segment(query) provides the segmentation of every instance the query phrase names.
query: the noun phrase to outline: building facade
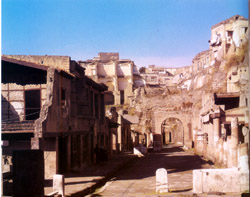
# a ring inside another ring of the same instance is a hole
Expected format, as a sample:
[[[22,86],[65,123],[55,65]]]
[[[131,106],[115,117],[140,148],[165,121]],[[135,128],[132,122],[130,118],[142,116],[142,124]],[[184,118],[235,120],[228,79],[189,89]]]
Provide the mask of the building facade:
[[[45,179],[51,179],[56,173],[65,174],[75,172],[79,172],[89,165],[95,162],[95,158],[94,149],[97,144],[104,147],[107,151],[112,152],[110,137],[111,133],[109,126],[109,122],[105,117],[104,92],[108,88],[103,84],[98,84],[89,78],[85,76],[83,68],[69,57],[65,56],[2,56],[2,72],[3,76],[2,81],[2,139],[5,145],[2,149],[3,157],[10,161],[14,150],[42,150],[44,155]]]
[[[86,75],[93,79],[95,81],[99,83],[103,83],[108,86],[108,90],[105,93],[105,103],[108,105],[121,105],[130,103],[133,96],[133,90],[139,86],[143,85],[142,81],[140,78],[139,73],[133,61],[129,60],[119,60],[119,53],[105,53],[101,52],[103,53],[99,53],[99,56],[87,61],[80,61],[79,64],[86,69]]]

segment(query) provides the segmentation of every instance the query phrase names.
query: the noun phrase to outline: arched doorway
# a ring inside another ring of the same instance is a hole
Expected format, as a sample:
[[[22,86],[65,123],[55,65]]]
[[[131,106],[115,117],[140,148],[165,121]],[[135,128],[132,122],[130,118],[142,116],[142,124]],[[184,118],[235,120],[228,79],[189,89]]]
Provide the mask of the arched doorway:
[[[176,118],[171,117],[166,119],[162,122],[161,127],[162,134],[163,144],[175,143],[176,144],[183,145],[184,143],[184,137],[183,132],[184,134],[183,124],[180,120]]]

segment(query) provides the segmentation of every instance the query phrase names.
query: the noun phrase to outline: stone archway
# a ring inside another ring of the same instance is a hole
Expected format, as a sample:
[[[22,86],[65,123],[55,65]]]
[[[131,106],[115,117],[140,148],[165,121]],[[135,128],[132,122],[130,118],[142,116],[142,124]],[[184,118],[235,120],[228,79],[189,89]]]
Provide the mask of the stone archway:
[[[183,130],[182,135],[183,133],[183,138],[182,145],[184,145],[188,147],[188,148],[192,148],[192,124],[191,120],[192,116],[190,113],[188,113],[177,111],[164,111],[156,110],[158,111],[154,111],[152,119],[152,130],[156,140],[159,141],[163,142],[162,123],[166,120],[170,118],[176,119],[180,121],[182,124]],[[173,140],[173,132],[171,132],[171,137]],[[165,135],[167,134],[165,133],[164,133]]]
[[[164,120],[161,125],[162,137],[162,143],[165,144],[174,143],[180,145],[184,145],[184,133],[183,124],[180,120],[176,118],[171,117]]]

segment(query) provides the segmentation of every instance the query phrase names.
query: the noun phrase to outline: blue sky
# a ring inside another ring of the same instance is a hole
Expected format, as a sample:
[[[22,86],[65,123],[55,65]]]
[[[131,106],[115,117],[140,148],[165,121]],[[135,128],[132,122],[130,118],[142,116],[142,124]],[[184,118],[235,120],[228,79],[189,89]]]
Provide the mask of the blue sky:
[[[211,26],[234,15],[238,14],[248,18],[248,0],[41,0],[2,0],[2,54],[9,54],[38,55],[67,55],[76,60],[82,60],[91,59],[96,56],[100,52],[120,52],[120,58],[133,60],[138,67],[154,64],[159,66],[174,67],[190,65],[194,56],[201,51],[209,49],[208,41],[210,38],[210,30]]]

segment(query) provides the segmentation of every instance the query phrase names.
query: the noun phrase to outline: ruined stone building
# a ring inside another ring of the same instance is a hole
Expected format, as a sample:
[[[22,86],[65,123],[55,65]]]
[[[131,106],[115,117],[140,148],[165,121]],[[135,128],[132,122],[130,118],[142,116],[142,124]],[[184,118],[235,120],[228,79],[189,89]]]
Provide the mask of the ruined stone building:
[[[211,63],[214,67],[214,62],[219,61],[217,72],[219,72],[223,77],[219,77],[221,81],[213,81],[212,84],[213,90],[204,90],[202,97],[201,123],[201,127],[196,136],[195,148],[198,153],[203,155],[213,161],[221,164],[227,167],[242,167],[246,161],[242,161],[243,157],[247,156],[249,141],[249,62],[247,51],[243,51],[248,39],[248,21],[244,17],[236,15],[211,27],[210,53]]]
[[[193,148],[196,153],[226,168],[236,167],[237,171],[242,169],[246,171],[241,175],[248,178],[249,172],[248,164],[249,160],[249,77],[248,20],[241,16],[237,15],[212,26],[208,49],[199,53],[193,58],[192,65],[179,68],[164,68],[150,65],[143,73],[139,73],[133,61],[129,60],[120,60],[119,53],[99,53],[98,57],[89,60],[76,62],[65,56],[2,56],[2,131],[4,166],[11,166],[12,151],[37,149],[42,150],[44,155],[45,171],[46,178],[50,178],[55,173],[79,172],[95,161],[94,150],[95,145],[104,146],[110,155],[123,151],[129,150],[142,144],[148,147],[153,145],[155,149],[160,149],[164,144],[173,143],[181,145],[185,148]]]
[[[94,58],[91,60],[83,61],[79,61],[80,65],[86,69],[86,75],[90,77],[97,82],[106,84],[108,87],[108,91],[105,92],[105,103],[108,105],[118,105],[129,104],[133,95],[133,90],[137,87],[143,85],[138,72],[135,65],[133,61],[124,59],[125,60],[119,60],[119,53],[99,53],[99,56]]]
[[[145,68],[145,72],[140,74],[145,81],[145,83],[147,86],[156,87],[161,87],[170,86],[174,85],[172,83],[173,74],[171,72],[175,73],[176,70],[172,71],[174,70],[169,71],[166,68],[162,67],[156,67],[155,65],[151,65],[147,68]]]
[[[194,58],[192,62],[192,73],[194,74],[204,69],[211,65],[214,65],[216,61],[222,62],[228,56],[234,54],[242,43],[245,43],[248,39],[248,20],[242,16],[236,15],[211,27],[211,38],[209,41],[209,49],[201,52],[197,54]]]
[[[108,88],[103,84],[99,84],[84,75],[84,68],[67,56],[18,56],[4,55],[2,58],[2,80],[1,84],[2,90],[2,138],[3,142],[2,153],[5,162],[3,166],[4,170],[13,165],[11,160],[13,153],[17,150],[42,150],[44,157],[45,178],[50,180],[55,173],[66,174],[72,172],[79,172],[89,165],[95,162],[95,158],[94,149],[97,144],[104,147],[111,156],[113,149],[113,144],[112,140],[117,133],[112,133],[110,122],[113,122],[105,117],[104,93]]]
[[[107,105],[106,110],[106,114],[113,113],[114,110],[118,114],[117,119],[118,123],[117,128],[113,128],[117,134],[116,141],[113,141],[114,143],[113,147],[116,147],[116,151],[123,151],[132,149],[131,132],[136,132],[130,129],[131,125],[130,121],[126,121],[126,119],[124,115],[124,111],[128,111],[130,107],[132,99],[134,98],[134,90],[139,87],[145,85],[136,66],[133,61],[124,59],[120,60],[119,57],[119,53],[105,53],[101,52],[97,58],[96,57],[91,60],[83,61],[79,61],[79,63],[82,67],[86,69],[86,75],[95,81],[99,83],[104,83],[108,88],[108,90],[104,92],[104,96],[105,104]]]
[[[199,53],[198,53],[192,61],[192,72],[193,74],[197,72],[199,70],[201,70],[208,67],[208,65],[209,67],[211,62],[210,60],[211,54],[210,50],[205,50],[207,51],[203,51]]]
[[[211,40],[209,41],[210,45],[211,55],[211,59],[220,61],[229,53],[233,53],[235,52],[235,48],[237,48],[248,39],[248,20],[242,16],[236,15],[219,23],[211,27]]]
[[[149,87],[145,87],[138,92],[138,100],[134,105],[140,115],[140,122],[141,130],[145,133],[147,140],[156,141],[162,144],[175,143],[182,145],[189,148],[194,148],[197,154],[200,154],[214,162],[226,167],[241,167],[247,163],[248,156],[249,134],[249,61],[247,45],[248,43],[248,22],[244,17],[236,15],[211,27],[211,39],[209,45],[209,49],[199,53],[194,57],[192,66],[177,68],[174,74],[171,78],[172,87],[168,86],[164,88],[155,90]],[[160,75],[161,70],[155,67],[149,66],[142,75],[146,80],[147,72],[151,73],[155,84],[157,84],[156,80]],[[214,39],[217,34],[219,38]]]

